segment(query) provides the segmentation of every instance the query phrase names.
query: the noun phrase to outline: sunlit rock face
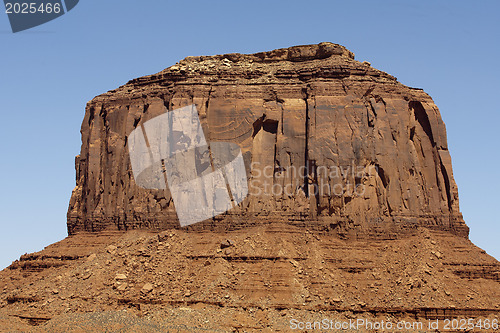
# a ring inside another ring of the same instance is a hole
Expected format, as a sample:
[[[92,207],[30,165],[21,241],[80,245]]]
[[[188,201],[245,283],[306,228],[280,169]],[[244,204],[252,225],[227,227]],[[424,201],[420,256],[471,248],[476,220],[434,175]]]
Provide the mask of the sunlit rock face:
[[[454,180],[445,127],[437,107],[424,91],[402,85],[392,76],[355,60],[352,52],[337,44],[321,43],[247,55],[239,54],[189,57],[159,73],[132,80],[125,85],[97,97],[88,103],[81,130],[82,142],[81,153],[76,158],[76,185],[71,198],[68,214],[68,230],[70,234],[83,231],[180,228],[170,189],[146,189],[137,184],[131,165],[128,146],[129,135],[146,122],[167,112],[191,105],[195,105],[207,142],[230,142],[238,145],[243,156],[248,182],[248,197],[227,212],[188,227],[189,230],[231,230],[259,224],[284,223],[331,232],[345,238],[396,238],[421,226],[447,231],[466,237],[469,232],[459,211],[457,187]]]

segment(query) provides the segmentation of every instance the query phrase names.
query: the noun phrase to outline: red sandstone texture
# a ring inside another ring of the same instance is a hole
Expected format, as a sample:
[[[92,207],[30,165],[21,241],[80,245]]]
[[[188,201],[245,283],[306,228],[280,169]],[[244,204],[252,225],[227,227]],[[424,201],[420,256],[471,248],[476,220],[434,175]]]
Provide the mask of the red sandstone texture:
[[[476,326],[469,331],[493,331],[500,314],[500,263],[468,240],[468,230],[459,211],[457,186],[454,181],[444,125],[432,99],[421,90],[402,86],[394,77],[354,60],[354,54],[338,44],[324,43],[246,55],[238,54],[190,57],[157,74],[136,79],[89,102],[82,126],[82,150],[76,159],[77,185],[73,192],[68,213],[68,237],[36,253],[24,255],[0,273],[0,331],[65,332],[294,332],[291,322],[368,320],[374,322],[422,322],[440,320],[439,331],[445,331],[444,319],[472,320]],[[146,121],[162,113],[195,103],[208,141],[236,142],[242,149],[248,180],[258,189],[266,184],[289,192],[253,191],[239,206],[220,216],[180,229],[169,190],[147,190],[135,184],[127,147],[128,134]],[[404,331],[429,331],[428,326]],[[374,331],[361,326],[356,332]]]
[[[500,319],[500,264],[465,238],[446,232],[419,227],[412,236],[391,240],[342,240],[328,233],[281,223],[245,228],[229,232],[171,230],[155,233],[142,231],[78,233],[37,253],[27,254],[0,273],[0,331],[67,332],[107,332],[120,330],[128,332],[290,332],[290,320],[313,321],[327,319],[341,322],[360,319],[398,323],[402,321],[427,323],[439,319],[443,330],[444,319],[473,319],[475,323]],[[493,331],[484,327],[473,329],[477,332]],[[361,327],[358,332],[370,331]]]
[[[241,147],[246,164],[251,193],[236,209],[192,227],[196,229],[227,230],[274,222],[281,222],[298,225],[309,223],[320,229],[330,229],[344,237],[371,236],[393,238],[422,226],[445,231],[467,237],[468,230],[459,211],[457,186],[454,181],[445,128],[438,109],[430,97],[421,90],[404,86],[392,76],[355,60],[353,54],[342,46],[330,43],[300,46],[249,55],[231,54],[212,56],[189,57],[157,74],[136,79],[117,89],[99,96],[88,103],[82,127],[82,146],[80,155],[76,157],[77,185],[73,192],[68,213],[68,233],[73,234],[80,231],[147,229],[165,229],[179,226],[169,190],[150,190],[139,187],[134,180],[127,145],[127,135],[144,122],[167,111],[193,104],[197,107],[207,140],[233,142]],[[262,173],[269,174],[270,169],[272,176],[262,180]]]

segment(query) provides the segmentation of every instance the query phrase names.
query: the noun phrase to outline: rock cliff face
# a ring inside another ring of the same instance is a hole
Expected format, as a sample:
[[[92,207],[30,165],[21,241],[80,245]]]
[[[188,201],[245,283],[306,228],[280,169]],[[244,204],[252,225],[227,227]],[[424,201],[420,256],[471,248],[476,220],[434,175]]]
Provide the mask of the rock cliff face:
[[[97,97],[88,103],[81,130],[82,142],[81,153],[76,158],[76,185],[71,198],[68,214],[68,233],[73,234],[82,231],[179,228],[170,190],[150,190],[139,187],[134,180],[127,145],[128,135],[145,122],[163,113],[189,105],[196,105],[207,141],[233,142],[241,147],[245,163],[250,193],[241,204],[226,213],[209,220],[190,226],[187,230],[230,230],[247,226],[279,222],[332,232],[346,238],[361,237],[395,238],[423,226],[467,237],[468,230],[459,211],[458,192],[453,175],[445,128],[438,109],[430,97],[424,91],[405,86],[390,75],[355,60],[353,54],[342,46],[330,43],[300,46],[248,55],[238,54],[189,57],[159,73],[132,80],[125,85]]]

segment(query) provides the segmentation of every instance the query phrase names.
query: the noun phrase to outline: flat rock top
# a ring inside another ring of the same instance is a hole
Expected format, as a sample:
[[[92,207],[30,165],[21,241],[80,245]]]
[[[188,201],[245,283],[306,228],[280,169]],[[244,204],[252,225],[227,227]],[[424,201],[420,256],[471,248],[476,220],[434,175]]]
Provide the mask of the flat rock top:
[[[341,56],[350,59],[354,59],[354,54],[342,45],[336,44],[329,42],[323,42],[318,44],[302,45],[251,54],[232,53],[228,54],[211,56],[203,56],[187,57],[183,62],[196,62],[208,60],[222,60],[227,59],[233,62],[267,62],[286,61],[299,62],[318,59],[324,59],[333,56]]]
[[[354,53],[341,45],[328,42],[324,42],[317,44],[296,46],[251,54],[230,53],[221,55],[205,56],[190,56],[167,68],[158,73],[130,80],[127,84],[96,97],[93,101],[104,102],[115,99],[140,97],[145,93],[151,93],[159,88],[164,90],[168,86],[175,84],[231,85],[238,84],[251,85],[274,84],[303,84],[313,80],[349,79],[359,81],[369,81],[400,86],[405,89],[410,89],[399,83],[395,77],[372,67],[368,62],[361,62],[354,60]]]

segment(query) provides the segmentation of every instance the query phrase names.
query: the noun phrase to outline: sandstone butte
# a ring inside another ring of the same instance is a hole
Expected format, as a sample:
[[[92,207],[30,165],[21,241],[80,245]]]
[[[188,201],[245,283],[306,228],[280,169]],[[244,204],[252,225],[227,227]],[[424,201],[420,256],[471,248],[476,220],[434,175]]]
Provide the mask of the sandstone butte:
[[[233,54],[189,57],[156,74],[135,79],[88,102],[81,130],[82,146],[76,161],[76,186],[72,194],[67,217],[68,237],[36,253],[26,254],[0,273],[0,326],[6,330],[61,331],[103,331],[120,328],[126,331],[289,331],[292,318],[302,322],[329,319],[335,321],[357,320],[423,322],[456,318],[493,323],[498,320],[500,309],[500,263],[470,242],[467,227],[460,212],[457,186],[454,180],[445,127],[435,102],[421,89],[407,87],[392,76],[354,59],[354,54],[339,44],[321,43],[252,54]],[[235,142],[241,148],[249,184],[288,191],[253,190],[238,206],[211,219],[181,229],[169,189],[143,189],[135,183],[126,141],[131,132],[159,114],[195,104],[207,141]],[[476,326],[476,330],[487,331],[488,327]]]

